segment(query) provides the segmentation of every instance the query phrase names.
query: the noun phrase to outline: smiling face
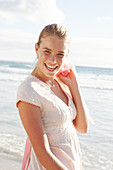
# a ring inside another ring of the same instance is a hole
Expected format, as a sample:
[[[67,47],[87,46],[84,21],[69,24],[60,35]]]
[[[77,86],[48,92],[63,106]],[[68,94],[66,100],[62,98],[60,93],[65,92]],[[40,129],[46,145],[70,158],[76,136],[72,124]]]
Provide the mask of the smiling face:
[[[61,68],[63,63],[65,59],[68,54],[69,48],[69,44],[65,41],[66,40],[58,37],[59,36],[52,35],[48,35],[50,36],[46,36],[42,38],[41,37],[41,42],[39,46],[38,45],[38,44],[35,45],[37,56],[39,57],[37,65],[37,69],[36,69],[39,76],[46,80],[49,79],[53,78],[55,74],[57,74],[60,69]]]

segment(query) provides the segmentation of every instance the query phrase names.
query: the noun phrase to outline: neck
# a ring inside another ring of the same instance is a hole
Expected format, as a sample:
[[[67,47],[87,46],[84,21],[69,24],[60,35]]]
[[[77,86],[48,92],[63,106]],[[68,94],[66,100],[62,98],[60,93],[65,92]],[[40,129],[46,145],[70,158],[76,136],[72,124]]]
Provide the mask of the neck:
[[[55,86],[55,79],[54,81],[55,77],[56,76],[52,77],[46,77],[40,73],[36,68],[35,70],[32,71],[34,72],[30,73],[45,83],[49,86],[51,87]]]

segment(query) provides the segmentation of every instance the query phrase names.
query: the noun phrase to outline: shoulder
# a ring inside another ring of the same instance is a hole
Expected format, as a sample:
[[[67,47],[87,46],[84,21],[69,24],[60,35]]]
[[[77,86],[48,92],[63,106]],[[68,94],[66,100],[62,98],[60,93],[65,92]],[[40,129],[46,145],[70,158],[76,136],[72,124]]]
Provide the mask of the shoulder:
[[[32,82],[30,77],[27,77],[24,81],[23,80],[19,86],[18,86],[17,90],[17,94],[23,93],[27,93],[26,92],[31,90],[31,82]]]
[[[17,92],[22,92],[22,90],[25,94],[25,92],[29,92],[29,94],[32,92],[37,92],[37,93],[41,90],[42,86],[40,81],[38,80],[40,79],[35,78],[35,77],[31,75],[27,77],[19,86]]]
[[[28,76],[18,87],[17,92],[17,99],[16,103],[18,103],[20,101],[25,101],[32,104],[39,106],[41,106],[41,101],[39,100],[41,99],[40,95],[41,97],[40,93],[40,89],[37,87],[40,86],[39,83],[40,85],[39,81],[32,76]]]

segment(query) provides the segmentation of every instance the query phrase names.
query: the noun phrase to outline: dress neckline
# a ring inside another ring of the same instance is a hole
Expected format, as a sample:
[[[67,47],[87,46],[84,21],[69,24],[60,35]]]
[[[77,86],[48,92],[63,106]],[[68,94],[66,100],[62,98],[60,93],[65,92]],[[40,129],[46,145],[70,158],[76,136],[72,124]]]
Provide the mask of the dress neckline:
[[[68,107],[70,107],[70,99],[69,95],[64,89],[60,82],[55,78],[55,80],[58,84],[60,87],[62,91],[66,96],[68,101],[67,104],[53,92],[51,88],[44,82],[35,76],[31,74],[29,75],[34,78],[44,84],[44,86],[46,86],[54,95]]]

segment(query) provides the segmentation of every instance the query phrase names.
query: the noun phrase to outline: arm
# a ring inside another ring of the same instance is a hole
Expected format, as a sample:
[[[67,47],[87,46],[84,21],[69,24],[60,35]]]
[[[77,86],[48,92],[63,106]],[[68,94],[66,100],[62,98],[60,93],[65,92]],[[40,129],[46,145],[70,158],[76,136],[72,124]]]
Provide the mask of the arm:
[[[77,114],[76,118],[73,120],[73,123],[78,132],[82,133],[86,133],[87,132],[88,124],[88,117],[87,117],[88,115],[86,106],[85,101],[84,101],[80,91],[80,89],[77,84],[76,88],[73,83],[70,88],[69,88],[75,105],[76,106]]]
[[[41,118],[40,108],[31,104],[21,101],[20,103],[19,101],[18,107],[21,120],[26,131],[29,137],[30,141],[32,145],[38,160],[39,160],[42,165],[48,170],[54,169],[55,170],[67,170],[67,169],[55,156],[51,151],[49,146],[49,142],[48,141],[47,136],[44,131],[44,129]]]
[[[76,76],[73,70],[71,69],[67,76],[65,77],[64,77],[61,75],[59,75],[60,80],[65,84],[67,85],[69,89],[74,103],[76,107],[77,112],[77,116],[76,117],[73,121],[73,123],[77,131],[81,133],[85,133],[87,132],[88,124],[88,113],[86,105],[82,97],[79,86],[77,81]]]

